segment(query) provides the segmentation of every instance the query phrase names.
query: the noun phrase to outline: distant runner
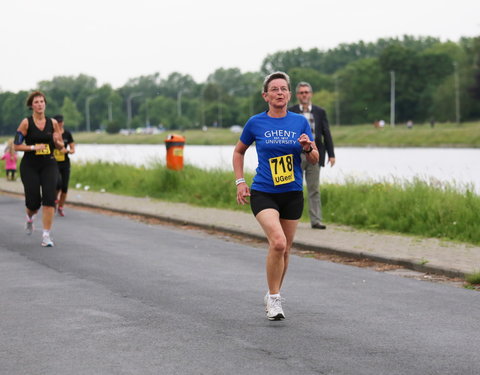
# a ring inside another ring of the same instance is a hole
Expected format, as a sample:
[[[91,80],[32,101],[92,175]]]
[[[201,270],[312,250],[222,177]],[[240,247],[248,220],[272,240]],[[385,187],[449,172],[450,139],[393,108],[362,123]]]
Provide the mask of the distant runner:
[[[54,155],[58,165],[59,173],[57,187],[57,198],[58,204],[57,209],[58,215],[64,217],[64,207],[67,195],[70,176],[70,163],[69,154],[75,154],[75,144],[71,132],[64,128],[64,119],[62,115],[57,115],[53,117],[58,122],[59,132],[62,137],[64,144],[64,149],[60,150],[56,149],[54,151]]]

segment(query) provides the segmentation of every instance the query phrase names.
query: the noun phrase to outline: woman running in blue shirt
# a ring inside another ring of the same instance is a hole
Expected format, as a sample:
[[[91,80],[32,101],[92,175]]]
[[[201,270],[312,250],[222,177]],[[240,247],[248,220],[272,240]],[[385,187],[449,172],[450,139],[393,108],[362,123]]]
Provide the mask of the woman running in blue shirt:
[[[308,162],[312,164],[318,163],[319,155],[308,122],[304,116],[286,110],[291,97],[290,80],[287,74],[282,72],[275,72],[265,77],[262,96],[268,104],[268,110],[252,117],[247,121],[233,154],[233,166],[236,178],[237,192],[237,203],[247,205],[249,196],[252,211],[267,236],[269,247],[266,263],[267,281],[269,290],[264,300],[268,320],[280,320],[285,318],[281,302],[280,290],[287,270],[290,251],[298,223],[303,211],[303,175],[301,167],[301,152],[305,153]],[[258,167],[250,190],[244,179],[244,156],[247,149],[255,141],[258,158]]]

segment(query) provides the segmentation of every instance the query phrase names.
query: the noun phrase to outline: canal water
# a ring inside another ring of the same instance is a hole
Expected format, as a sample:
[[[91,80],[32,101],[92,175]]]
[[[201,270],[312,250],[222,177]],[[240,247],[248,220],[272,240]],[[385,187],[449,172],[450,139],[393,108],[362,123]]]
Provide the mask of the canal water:
[[[365,181],[379,181],[398,182],[411,181],[416,178],[432,183],[449,184],[461,189],[469,188],[480,195],[480,149],[450,148],[372,148],[338,147],[334,150],[336,154],[336,163],[334,167],[327,166],[321,170],[321,182],[342,183],[350,179]],[[71,158],[73,162],[103,161],[121,163],[138,166],[150,166],[156,163],[165,163],[166,155],[165,145],[116,145],[78,144],[76,148],[77,152]],[[184,149],[184,162],[205,169],[215,169],[232,170],[232,161],[233,146],[196,146],[187,144]],[[254,147],[250,147],[245,156],[245,171],[254,172],[257,164],[256,152]]]

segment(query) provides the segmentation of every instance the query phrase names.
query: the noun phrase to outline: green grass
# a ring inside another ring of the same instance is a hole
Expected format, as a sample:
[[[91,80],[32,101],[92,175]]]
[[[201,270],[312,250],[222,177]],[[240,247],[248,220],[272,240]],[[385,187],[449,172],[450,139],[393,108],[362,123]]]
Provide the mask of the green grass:
[[[330,184],[322,184],[322,197],[323,215],[326,222],[342,224],[364,229],[393,232],[452,240],[480,245],[480,197],[469,191],[461,192],[449,186],[432,186],[425,182],[417,180],[411,183],[401,183],[397,184],[379,183],[370,184],[351,181],[344,185]],[[173,171],[160,164],[150,168],[138,168],[130,166],[107,163],[84,164],[73,164],[72,168],[71,187],[76,184],[89,185],[92,190],[97,191],[104,189],[109,192],[138,197],[151,197],[167,201],[187,203],[200,206],[222,208],[250,212],[249,206],[238,206],[235,199],[236,191],[233,172],[219,170],[207,171],[188,165],[182,171]],[[308,222],[308,208],[305,204],[302,220]],[[250,184],[253,176],[246,174],[246,181]]]
[[[398,125],[393,128],[387,125],[384,129],[376,129],[371,125],[339,126],[331,125],[331,131],[335,146],[346,147],[346,146],[357,147],[375,146],[380,147],[466,147],[473,148],[480,147],[480,122],[463,123],[459,126],[451,123],[439,123],[433,128],[426,124],[419,125],[415,124],[412,130],[407,129],[405,125]],[[192,145],[234,145],[239,139],[239,133],[232,133],[229,129],[209,128],[207,131],[198,130],[168,131],[155,135],[149,135],[135,134],[127,136],[118,134],[112,135],[104,133],[99,134],[95,133],[78,132],[74,133],[76,143],[97,144],[162,144],[169,133],[174,133],[182,135],[186,138],[186,143]],[[0,137],[0,141],[5,142],[8,137]]]
[[[333,139],[336,146],[354,146],[359,147],[370,146],[393,147],[480,147],[480,122],[474,122],[458,125],[449,123],[443,124],[438,124],[433,128],[426,124],[420,125],[414,125],[413,129],[407,129],[405,125],[398,125],[394,127],[387,126],[382,129],[377,129],[370,125],[344,126],[331,126]]]
[[[213,170],[207,171],[188,165],[181,171],[168,170],[164,165],[156,165],[151,168],[140,168],[124,165],[98,162],[100,163],[72,164],[71,186],[78,184],[89,185],[91,190],[98,191],[104,189],[109,192],[138,197],[150,197],[167,201],[187,203],[207,207],[213,207],[242,210],[247,211],[247,207],[238,206],[235,201],[236,188],[234,182],[233,172],[226,172],[222,170]],[[251,182],[252,176],[246,176],[247,181]]]
[[[343,185],[332,185],[322,184],[322,204],[325,220],[360,228],[389,231],[438,238],[442,238],[480,245],[480,197],[469,190],[461,192],[454,187],[446,185],[440,186],[433,186],[423,181],[417,179],[412,182],[405,182],[396,184],[382,183],[371,183],[349,182]]]
[[[480,271],[476,272],[469,274],[465,276],[465,280],[469,283],[475,285],[477,284],[480,285]]]

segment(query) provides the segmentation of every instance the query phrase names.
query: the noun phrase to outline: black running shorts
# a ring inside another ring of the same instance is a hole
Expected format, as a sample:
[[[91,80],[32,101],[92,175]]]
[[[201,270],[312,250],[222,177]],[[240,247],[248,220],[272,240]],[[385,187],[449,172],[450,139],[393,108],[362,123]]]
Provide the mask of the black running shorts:
[[[250,204],[252,211],[255,216],[262,210],[270,208],[277,210],[280,214],[280,219],[293,220],[298,220],[302,215],[304,203],[303,191],[294,191],[282,193],[267,193],[255,190],[251,190]]]

